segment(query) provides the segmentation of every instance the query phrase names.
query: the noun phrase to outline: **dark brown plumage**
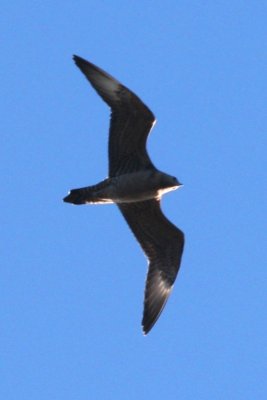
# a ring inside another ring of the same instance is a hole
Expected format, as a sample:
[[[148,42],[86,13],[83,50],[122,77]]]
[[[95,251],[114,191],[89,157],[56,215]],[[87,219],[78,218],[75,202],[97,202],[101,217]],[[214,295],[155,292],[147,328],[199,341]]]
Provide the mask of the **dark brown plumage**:
[[[148,333],[156,322],[162,311],[170,294],[180,267],[184,244],[184,236],[181,230],[172,224],[163,214],[160,208],[160,200],[163,194],[181,186],[177,179],[157,170],[152,163],[147,153],[146,146],[147,137],[155,122],[155,117],[146,105],[131,91],[107,73],[91,63],[75,55],[74,61],[98,93],[111,109],[111,116],[109,136],[109,178],[93,186],[72,190],[69,195],[65,197],[64,201],[76,204],[96,203],[116,203],[147,257],[149,265],[145,290],[144,309],[142,324],[144,333]]]

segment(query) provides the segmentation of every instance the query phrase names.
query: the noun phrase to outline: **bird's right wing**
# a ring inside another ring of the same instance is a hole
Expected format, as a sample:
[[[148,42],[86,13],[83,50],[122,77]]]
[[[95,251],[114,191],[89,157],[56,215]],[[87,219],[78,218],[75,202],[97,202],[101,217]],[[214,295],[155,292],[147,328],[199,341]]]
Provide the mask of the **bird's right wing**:
[[[110,75],[98,67],[82,58],[75,55],[74,60],[77,65],[97,92],[108,105],[111,109],[111,116],[109,136],[109,176],[111,177],[120,175],[126,173],[134,172],[154,167],[146,151],[146,141],[149,133],[155,122],[155,118],[153,114],[145,104],[131,91]]]

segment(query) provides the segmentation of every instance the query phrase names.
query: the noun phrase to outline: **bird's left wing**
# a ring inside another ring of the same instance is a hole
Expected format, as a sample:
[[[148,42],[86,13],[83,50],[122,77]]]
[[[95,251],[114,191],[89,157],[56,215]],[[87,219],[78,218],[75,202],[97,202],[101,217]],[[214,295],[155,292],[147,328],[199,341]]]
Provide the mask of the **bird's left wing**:
[[[142,324],[144,333],[147,334],[151,329],[160,315],[170,294],[180,266],[184,243],[184,236],[183,232],[170,222],[163,214],[160,208],[160,200],[153,199],[141,202],[131,203],[124,203],[118,204],[119,208],[136,238],[139,242],[147,257],[149,262],[145,291],[144,310]]]

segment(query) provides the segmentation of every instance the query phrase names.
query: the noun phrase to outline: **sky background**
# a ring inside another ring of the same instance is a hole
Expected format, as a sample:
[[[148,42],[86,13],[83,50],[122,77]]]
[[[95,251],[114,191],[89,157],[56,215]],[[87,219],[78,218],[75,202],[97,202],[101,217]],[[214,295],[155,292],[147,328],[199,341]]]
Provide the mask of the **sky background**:
[[[266,293],[267,159],[267,1],[120,1],[5,1],[1,3],[0,26],[1,58],[0,86],[1,132],[0,138],[1,222],[0,240],[1,274],[0,282],[1,354],[0,398],[5,400],[166,399],[170,400],[251,399],[266,399],[267,391]],[[89,85],[72,61],[72,54],[77,54],[102,67],[139,95],[159,119],[148,141],[149,154],[158,168],[179,178],[184,187],[165,196],[162,205],[166,216],[185,232],[186,244],[181,268],[171,297],[161,317],[149,335],[144,338],[141,328],[146,261],[140,248],[116,207],[111,205],[75,207],[61,202],[69,189],[97,183],[107,175],[107,139],[110,111]]]

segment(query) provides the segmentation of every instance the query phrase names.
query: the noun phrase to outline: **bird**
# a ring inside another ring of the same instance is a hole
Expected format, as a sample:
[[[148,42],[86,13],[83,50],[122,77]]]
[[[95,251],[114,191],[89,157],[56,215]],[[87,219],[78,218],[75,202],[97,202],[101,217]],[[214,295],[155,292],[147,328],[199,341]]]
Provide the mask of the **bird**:
[[[142,326],[144,336],[150,331],[158,319],[170,295],[180,267],[184,246],[184,233],[165,217],[160,206],[162,195],[183,186],[177,178],[160,171],[154,166],[148,154],[146,147],[147,138],[156,121],[154,114],[142,101],[137,95],[106,72],[90,62],[74,54],[73,60],[95,90],[111,110],[108,146],[108,177],[96,185],[70,190],[68,195],[62,200],[76,205],[87,204],[116,204],[141,247],[148,261],[148,268],[145,287]]]

